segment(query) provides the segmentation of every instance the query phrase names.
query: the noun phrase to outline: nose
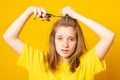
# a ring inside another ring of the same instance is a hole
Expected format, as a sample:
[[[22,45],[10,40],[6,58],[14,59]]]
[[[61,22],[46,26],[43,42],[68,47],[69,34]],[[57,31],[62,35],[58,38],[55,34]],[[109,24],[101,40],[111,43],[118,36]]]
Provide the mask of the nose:
[[[63,45],[66,49],[67,48],[69,47],[68,41],[66,40],[64,40]]]

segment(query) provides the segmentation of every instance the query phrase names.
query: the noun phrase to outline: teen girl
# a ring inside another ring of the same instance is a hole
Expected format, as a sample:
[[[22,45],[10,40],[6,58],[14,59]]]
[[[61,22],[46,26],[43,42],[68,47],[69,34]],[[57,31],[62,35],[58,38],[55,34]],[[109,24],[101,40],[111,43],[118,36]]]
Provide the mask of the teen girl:
[[[51,32],[50,37],[50,47],[49,52],[43,51],[39,49],[35,48],[32,47],[25,43],[21,41],[18,37],[24,25],[31,15],[34,14],[34,18],[40,17],[44,20],[50,21],[49,20],[49,18],[45,9],[41,7],[31,6],[10,26],[4,34],[3,37],[10,47],[18,53],[19,57],[18,61],[18,65],[24,68],[28,71],[29,75],[29,80],[94,80],[94,78],[95,74],[100,72],[106,69],[105,63],[103,59],[107,52],[110,48],[113,42],[114,38],[114,33],[102,25],[101,25],[94,21],[76,12],[69,6],[64,7],[62,10],[63,17],[55,23]],[[84,40],[83,34],[81,30],[80,26],[77,21],[77,20],[82,22],[83,23],[94,32],[98,35],[100,39],[96,45],[91,49],[87,51],[86,46]]]

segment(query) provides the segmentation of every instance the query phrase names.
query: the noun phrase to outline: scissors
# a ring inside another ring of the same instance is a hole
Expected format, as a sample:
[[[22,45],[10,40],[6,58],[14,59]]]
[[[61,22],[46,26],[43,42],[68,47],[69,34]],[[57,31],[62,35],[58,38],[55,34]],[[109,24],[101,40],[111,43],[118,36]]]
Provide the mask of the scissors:
[[[64,17],[62,16],[55,15],[48,13],[47,13],[48,17],[48,18],[55,17]],[[39,18],[44,18],[42,16]]]

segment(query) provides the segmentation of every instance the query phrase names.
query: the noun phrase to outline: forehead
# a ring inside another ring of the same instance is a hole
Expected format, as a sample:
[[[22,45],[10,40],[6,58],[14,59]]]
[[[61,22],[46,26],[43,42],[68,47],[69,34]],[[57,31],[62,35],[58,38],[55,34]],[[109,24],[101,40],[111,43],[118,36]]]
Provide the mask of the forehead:
[[[61,26],[57,29],[56,34],[56,36],[75,36],[76,34],[76,32],[74,28],[72,27],[67,27]]]

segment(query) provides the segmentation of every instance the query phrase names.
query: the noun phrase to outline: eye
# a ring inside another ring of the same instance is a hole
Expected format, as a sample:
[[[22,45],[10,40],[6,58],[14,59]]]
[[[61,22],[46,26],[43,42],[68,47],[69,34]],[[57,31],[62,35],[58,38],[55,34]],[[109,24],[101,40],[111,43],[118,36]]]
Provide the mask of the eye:
[[[72,38],[68,39],[71,41],[74,41],[74,39]]]
[[[63,39],[59,37],[58,39],[57,37],[57,40],[61,40]]]

